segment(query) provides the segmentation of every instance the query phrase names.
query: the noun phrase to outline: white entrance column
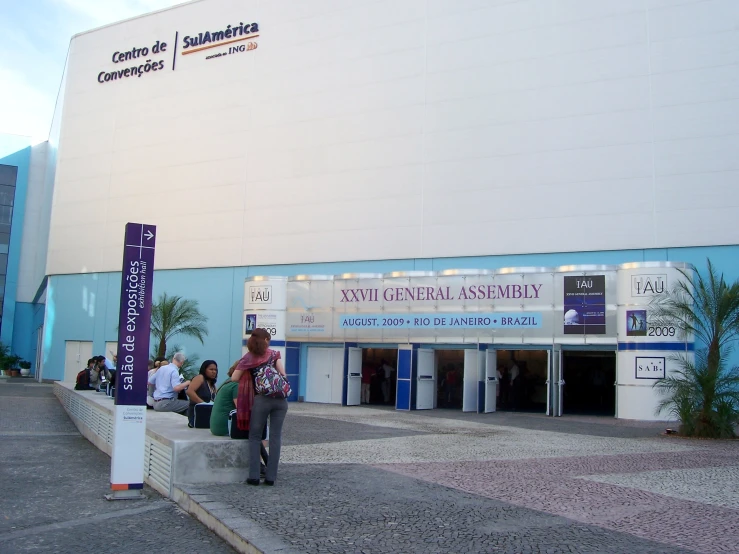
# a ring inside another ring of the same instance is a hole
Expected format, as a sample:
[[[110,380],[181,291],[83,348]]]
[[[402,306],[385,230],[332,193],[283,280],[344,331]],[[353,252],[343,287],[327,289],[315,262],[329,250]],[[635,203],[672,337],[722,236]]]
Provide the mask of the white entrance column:
[[[659,421],[669,419],[669,413],[656,414],[656,409],[660,399],[658,392],[653,386],[656,381],[665,377],[677,366],[674,356],[682,354],[693,355],[693,339],[682,336],[680,330],[671,326],[658,326],[654,320],[654,302],[656,297],[666,294],[680,280],[686,279],[679,271],[691,271],[690,264],[667,262],[645,262],[619,265],[618,276],[617,338],[618,342],[616,380],[616,418]]]

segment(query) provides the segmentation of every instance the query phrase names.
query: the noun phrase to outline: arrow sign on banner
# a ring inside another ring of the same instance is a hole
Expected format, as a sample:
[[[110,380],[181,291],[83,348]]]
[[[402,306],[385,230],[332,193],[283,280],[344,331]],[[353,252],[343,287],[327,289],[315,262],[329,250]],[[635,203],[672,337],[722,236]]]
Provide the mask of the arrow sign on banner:
[[[118,343],[116,373],[113,442],[111,460],[111,484],[112,494],[105,496],[109,499],[143,498],[145,437],[146,433],[146,403],[154,263],[156,226],[127,222],[125,229],[118,334]]]

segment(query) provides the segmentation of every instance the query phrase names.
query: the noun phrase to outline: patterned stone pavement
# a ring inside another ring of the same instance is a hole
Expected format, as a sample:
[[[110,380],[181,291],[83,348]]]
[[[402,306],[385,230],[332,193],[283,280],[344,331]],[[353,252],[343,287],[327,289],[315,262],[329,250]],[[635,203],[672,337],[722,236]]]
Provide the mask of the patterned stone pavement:
[[[286,422],[282,463],[276,487],[186,485],[181,488],[204,504],[213,506],[230,521],[249,521],[273,540],[262,545],[265,552],[529,552],[710,553],[739,551],[739,442],[697,441],[659,436],[664,425],[585,418],[542,419],[542,429],[536,429],[536,418],[525,416],[524,425],[513,425],[516,416],[494,417],[460,414],[399,413],[391,410],[303,404],[292,404]]]
[[[147,487],[144,491],[145,500],[109,503],[103,496],[109,492],[110,458],[81,436],[54,395],[51,385],[35,384],[25,379],[1,379],[0,384],[0,481],[3,493],[0,497],[0,554],[28,553],[73,554],[114,552],[118,554],[193,552],[200,554],[225,554],[234,552],[229,545],[181,510],[178,506]]]

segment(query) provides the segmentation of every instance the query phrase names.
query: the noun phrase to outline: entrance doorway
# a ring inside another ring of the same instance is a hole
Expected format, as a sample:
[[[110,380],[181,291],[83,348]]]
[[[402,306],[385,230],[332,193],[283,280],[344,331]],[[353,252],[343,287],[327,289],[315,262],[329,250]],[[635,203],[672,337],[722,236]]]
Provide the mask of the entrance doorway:
[[[548,354],[547,350],[497,350],[497,370],[500,374],[499,393],[497,411],[520,411],[540,413],[546,413],[547,406]]]
[[[65,357],[64,382],[74,383],[79,372],[87,366],[87,362],[92,356],[92,341],[65,341]]]
[[[562,359],[564,387],[563,392],[563,414],[581,414],[611,416],[615,416],[616,353],[611,351],[563,351]]]
[[[362,403],[377,405],[395,405],[397,389],[397,368],[398,348],[363,348],[362,353]]]
[[[435,354],[436,376],[437,389],[436,394],[436,407],[450,409],[463,409],[463,404],[464,390],[463,386],[465,365],[464,350],[437,350]]]

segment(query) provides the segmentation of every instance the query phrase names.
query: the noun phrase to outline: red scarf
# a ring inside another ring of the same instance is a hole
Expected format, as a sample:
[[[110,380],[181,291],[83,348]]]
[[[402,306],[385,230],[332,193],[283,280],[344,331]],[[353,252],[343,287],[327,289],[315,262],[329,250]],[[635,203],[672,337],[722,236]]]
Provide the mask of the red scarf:
[[[269,360],[273,356],[275,356],[275,361],[280,358],[280,353],[268,348],[262,356],[256,356],[250,352],[243,356],[235,370],[243,371],[239,384],[237,407],[237,425],[240,430],[245,431],[249,430],[250,420],[254,397],[254,380],[251,370],[262,365]]]

